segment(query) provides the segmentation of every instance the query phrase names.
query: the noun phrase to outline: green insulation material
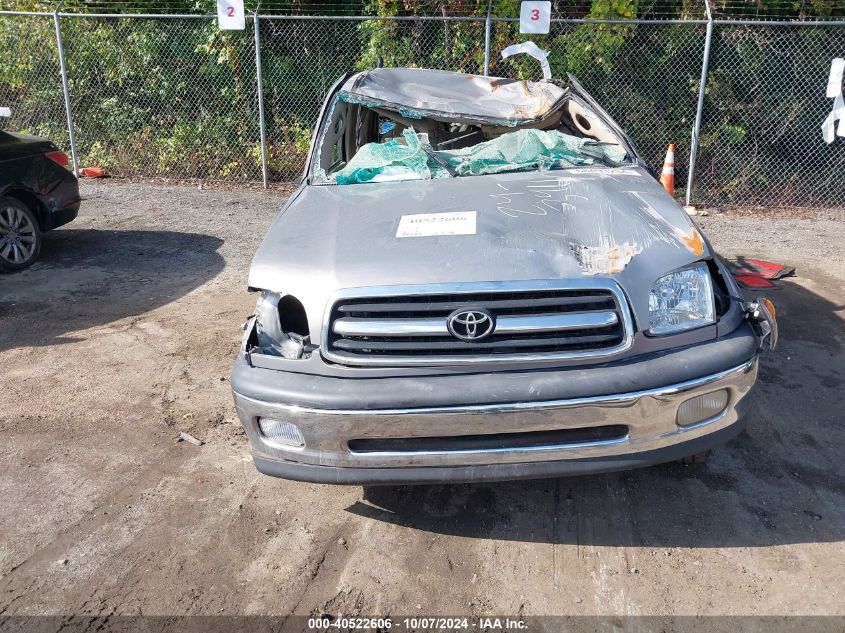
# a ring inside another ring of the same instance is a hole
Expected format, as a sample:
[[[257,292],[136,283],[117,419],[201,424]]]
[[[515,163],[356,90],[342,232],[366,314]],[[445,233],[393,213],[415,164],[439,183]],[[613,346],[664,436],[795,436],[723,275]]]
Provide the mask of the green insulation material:
[[[558,132],[533,129],[522,129],[470,147],[454,150],[435,151],[436,156],[447,163],[458,176],[482,175],[510,171],[535,169],[544,170],[590,165],[599,162],[602,155],[618,162],[624,155],[624,150],[613,146],[599,145],[589,140]],[[427,134],[416,134],[411,127],[403,131],[404,144],[396,138],[382,143],[369,143],[363,146],[350,161],[335,177],[338,184],[348,184],[372,181],[414,180],[450,177],[449,172],[429,155],[428,138]]]
[[[457,150],[438,152],[460,175],[481,175],[513,170],[528,169],[538,169],[542,170],[593,164],[595,159],[581,153],[579,149],[583,143],[583,139],[555,131],[545,131],[533,129],[522,129],[470,147]]]
[[[431,179],[433,176],[428,166],[429,158],[421,146],[422,142],[428,143],[427,134],[416,134],[412,128],[406,128],[403,132],[404,145],[397,139],[392,139],[382,143],[369,143],[362,146],[346,166],[335,174],[336,184],[351,184],[371,181],[375,179],[379,181]]]

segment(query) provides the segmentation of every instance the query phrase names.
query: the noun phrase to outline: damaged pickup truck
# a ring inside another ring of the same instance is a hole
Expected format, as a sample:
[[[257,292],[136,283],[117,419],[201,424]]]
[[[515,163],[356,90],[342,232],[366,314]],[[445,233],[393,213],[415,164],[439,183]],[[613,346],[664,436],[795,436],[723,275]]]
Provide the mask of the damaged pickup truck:
[[[706,451],[740,432],[746,398],[756,379],[758,351],[777,337],[771,302],[747,302],[703,235],[649,172],[630,139],[572,76],[565,86],[422,69],[379,68],[344,77],[331,90],[314,133],[303,182],[278,215],[253,260],[248,286],[261,294],[230,379],[237,411],[254,449],[254,463],[261,473],[297,480],[343,484],[413,483],[524,479],[626,469],[679,459]]]

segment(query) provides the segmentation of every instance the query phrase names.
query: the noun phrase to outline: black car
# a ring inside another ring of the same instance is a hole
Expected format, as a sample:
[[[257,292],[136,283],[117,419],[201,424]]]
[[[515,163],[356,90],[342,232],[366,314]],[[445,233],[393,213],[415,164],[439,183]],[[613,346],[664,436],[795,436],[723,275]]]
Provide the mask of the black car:
[[[67,168],[69,157],[48,140],[30,135],[9,133],[0,131],[0,271],[15,271],[27,267],[35,261],[39,255],[43,233],[73,220],[77,216],[80,204],[80,197],[77,179]]]

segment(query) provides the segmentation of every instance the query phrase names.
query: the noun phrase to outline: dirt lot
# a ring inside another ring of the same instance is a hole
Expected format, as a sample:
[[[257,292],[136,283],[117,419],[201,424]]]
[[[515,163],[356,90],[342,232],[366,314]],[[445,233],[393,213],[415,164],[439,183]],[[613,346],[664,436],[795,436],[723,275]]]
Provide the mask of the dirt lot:
[[[274,480],[256,473],[231,403],[227,375],[238,346],[241,323],[255,303],[244,287],[249,261],[285,194],[109,183],[84,183],[85,203],[79,221],[46,236],[41,261],[25,272],[0,279],[0,614],[404,614],[845,614],[845,429],[843,425],[845,260],[841,244],[845,222],[832,213],[711,215],[700,221],[722,254],[766,257],[795,264],[798,274],[775,293],[782,329],[782,348],[765,357],[748,430],[700,466],[669,465],[620,474],[509,484],[385,488],[335,487]],[[201,447],[173,440],[183,429],[206,441]]]

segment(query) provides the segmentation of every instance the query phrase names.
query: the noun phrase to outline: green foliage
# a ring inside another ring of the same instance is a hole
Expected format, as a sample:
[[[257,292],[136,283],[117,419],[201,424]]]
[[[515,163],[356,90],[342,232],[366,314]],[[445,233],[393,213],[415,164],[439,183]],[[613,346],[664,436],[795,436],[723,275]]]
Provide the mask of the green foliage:
[[[279,132],[272,136],[268,144],[268,165],[270,170],[281,177],[288,180],[296,178],[302,171],[310,144],[312,130],[310,125],[295,118],[287,122],[281,122],[275,127]],[[260,144],[256,149],[255,157],[260,165]]]
[[[213,19],[102,19],[67,17],[61,19],[81,164],[106,166],[113,174],[241,180],[259,180],[261,163],[252,22],[245,31],[221,32]],[[782,201],[805,203],[842,198],[836,175],[845,172],[842,144],[821,145],[819,127],[832,105],[822,94],[831,58],[845,51],[845,28],[799,27],[748,27],[718,24],[715,28],[698,162],[698,197],[715,202],[759,200],[776,192]],[[669,141],[678,144],[676,177],[683,187],[699,87],[705,28],[697,24],[554,23],[549,35],[521,36],[515,22],[494,21],[491,36],[491,75],[540,79],[538,62],[522,54],[503,61],[498,53],[506,46],[530,38],[549,51],[553,76],[561,81],[572,72],[632,137],[652,167],[659,168]],[[380,57],[386,66],[420,66],[476,73],[483,69],[484,21],[389,20],[262,20],[260,30],[270,178],[290,179],[300,175],[317,115],[326,92],[343,72],[374,67]],[[50,137],[67,150],[68,138],[52,16],[0,16],[0,105],[11,105],[14,117],[0,126]],[[845,17],[842,0],[754,0],[741,6],[743,11],[770,17],[798,16]],[[556,11],[594,20],[627,20],[649,11],[652,4],[635,0],[558,0]],[[382,16],[450,15],[451,0],[366,0],[366,12]],[[212,0],[174,0],[172,10],[199,13],[215,10]],[[519,14],[520,0],[494,0],[493,17],[513,17]],[[675,17],[699,17],[699,0],[676,0]],[[725,15],[741,5],[730,0],[715,0],[715,9]],[[139,12],[161,0],[133,0],[123,8]],[[354,15],[358,5],[334,3],[328,11]],[[17,9],[45,9],[38,0],[17,0]],[[482,19],[488,0],[476,0],[469,13]],[[69,4],[84,12],[84,1]]]
[[[483,21],[466,22],[374,20],[361,22],[359,29],[362,45],[362,51],[355,68],[364,69],[374,67],[380,57],[387,67],[428,67],[475,73],[480,71],[483,66],[483,48],[479,48],[478,43],[483,42],[484,34]],[[423,14],[440,13],[431,3],[400,3],[395,0],[370,0],[367,5],[368,14],[409,17]],[[476,13],[483,16],[486,12],[486,2],[477,0]],[[440,2],[440,9],[448,15],[448,2]]]
[[[707,86],[699,159],[703,195],[715,203],[761,201],[773,198],[788,204],[810,204],[841,203],[841,185],[837,176],[845,171],[845,146],[836,143],[828,146],[821,139],[820,124],[831,110],[832,102],[823,95],[831,60],[845,48],[845,28],[826,29],[817,27],[759,28],[738,25],[721,27],[715,32]]]
[[[563,53],[563,61],[567,71],[578,73],[587,67],[597,66],[608,73],[613,70],[615,57],[635,27],[628,24],[585,24],[574,30],[571,34],[562,36],[554,43]],[[594,0],[588,18],[593,19],[632,19],[636,16],[637,0]]]

